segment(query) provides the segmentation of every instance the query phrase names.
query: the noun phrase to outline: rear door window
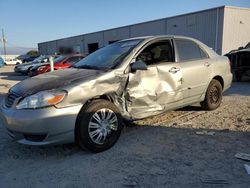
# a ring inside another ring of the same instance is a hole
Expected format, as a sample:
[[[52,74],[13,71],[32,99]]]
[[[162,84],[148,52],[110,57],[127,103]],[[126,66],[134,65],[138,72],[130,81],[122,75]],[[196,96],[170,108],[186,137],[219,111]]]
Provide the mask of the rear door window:
[[[194,42],[190,40],[182,39],[176,39],[175,42],[178,53],[179,59],[179,61],[189,61],[193,60],[204,59],[208,58],[208,56],[206,52],[202,49]]]

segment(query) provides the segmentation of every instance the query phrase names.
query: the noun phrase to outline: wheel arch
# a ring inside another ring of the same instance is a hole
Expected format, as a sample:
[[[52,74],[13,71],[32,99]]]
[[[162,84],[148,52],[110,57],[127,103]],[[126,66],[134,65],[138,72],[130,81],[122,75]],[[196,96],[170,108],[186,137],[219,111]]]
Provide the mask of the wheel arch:
[[[219,81],[222,87],[223,90],[224,88],[224,81],[222,77],[218,75],[212,78],[213,79]]]
[[[103,95],[97,96],[88,100],[85,102],[77,115],[77,117],[75,123],[75,130],[74,128],[75,139],[76,141],[77,131],[79,131],[78,128],[79,126],[78,125],[80,117],[81,112],[85,110],[85,109],[88,105],[90,103],[93,101],[98,100],[106,100],[114,104],[114,100],[113,99],[110,95],[105,94]]]

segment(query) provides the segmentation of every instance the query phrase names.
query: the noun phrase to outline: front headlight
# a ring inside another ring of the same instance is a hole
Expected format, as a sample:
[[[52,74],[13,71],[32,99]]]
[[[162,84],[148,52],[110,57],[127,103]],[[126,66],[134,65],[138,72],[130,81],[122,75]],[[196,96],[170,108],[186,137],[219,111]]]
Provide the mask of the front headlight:
[[[55,105],[59,103],[63,100],[66,95],[66,92],[62,91],[42,91],[30,96],[26,97],[19,102],[16,106],[17,109],[32,109],[46,107]]]

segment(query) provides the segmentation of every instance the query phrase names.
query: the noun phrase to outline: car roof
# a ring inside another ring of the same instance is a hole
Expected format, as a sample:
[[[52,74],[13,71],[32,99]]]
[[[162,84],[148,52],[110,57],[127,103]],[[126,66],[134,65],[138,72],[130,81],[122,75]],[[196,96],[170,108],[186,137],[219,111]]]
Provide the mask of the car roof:
[[[219,55],[215,53],[217,52],[215,52],[209,47],[200,41],[194,38],[184,36],[176,35],[156,35],[154,36],[145,36],[137,37],[121,40],[122,41],[139,40],[144,40],[146,42],[153,41],[151,40],[164,39],[184,39],[193,41],[203,48],[204,49],[205,49],[207,53],[208,53],[210,57],[215,57]]]
[[[122,41],[137,40],[142,40],[147,39],[151,40],[165,38],[179,38],[184,39],[195,40],[194,38],[178,35],[155,35],[153,36],[143,36],[130,38],[121,40]]]

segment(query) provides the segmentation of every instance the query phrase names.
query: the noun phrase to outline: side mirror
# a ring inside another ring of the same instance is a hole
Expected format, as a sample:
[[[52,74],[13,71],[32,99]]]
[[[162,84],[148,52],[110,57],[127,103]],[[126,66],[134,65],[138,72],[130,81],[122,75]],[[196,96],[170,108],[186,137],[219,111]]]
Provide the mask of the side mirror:
[[[238,50],[244,49],[244,47],[239,47]]]
[[[147,66],[143,61],[139,60],[140,61],[137,61],[131,64],[131,70],[132,72],[136,72],[138,70],[147,70]]]

